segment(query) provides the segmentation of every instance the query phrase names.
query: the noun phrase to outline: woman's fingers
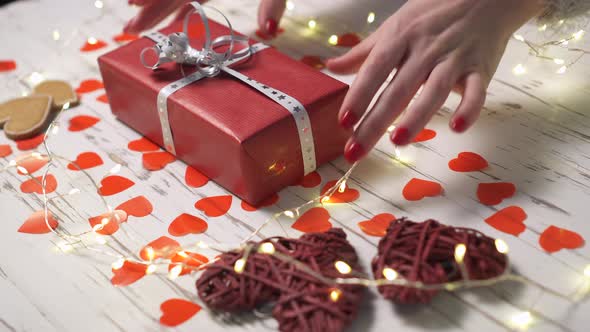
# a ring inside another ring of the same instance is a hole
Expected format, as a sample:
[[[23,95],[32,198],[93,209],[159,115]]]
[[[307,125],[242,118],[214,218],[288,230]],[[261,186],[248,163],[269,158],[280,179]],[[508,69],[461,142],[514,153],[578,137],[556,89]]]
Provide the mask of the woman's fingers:
[[[423,129],[431,118],[443,105],[453,88],[459,76],[458,72],[459,64],[453,60],[448,60],[438,64],[429,76],[424,85],[421,93],[404,114],[391,135],[392,142],[397,145],[404,145],[409,144],[414,137]]]
[[[285,10],[286,4],[286,0],[262,0],[260,3],[258,13],[258,21],[259,29],[266,34],[270,36],[275,36],[278,30],[278,26],[282,16]]]
[[[341,74],[348,74],[357,72],[372,50],[378,38],[378,31],[376,31],[367,38],[343,55],[328,60],[326,64],[330,71]]]
[[[459,133],[466,131],[477,119],[485,102],[487,85],[481,74],[477,72],[469,73],[465,78],[465,85],[461,101],[449,124],[452,130]]]
[[[124,29],[124,32],[129,33],[140,33],[140,32],[153,27],[173,12],[182,5],[188,1],[186,0],[172,0],[168,1],[149,1],[143,6],[138,14],[131,20],[127,24]]]
[[[361,123],[347,144],[345,151],[345,158],[351,163],[359,160],[369,151],[370,151],[385,132],[389,126],[402,112],[411,100],[428,74],[424,67],[423,61],[416,57],[412,57],[399,69],[394,78],[387,88],[382,93],[377,102],[370,112]]]

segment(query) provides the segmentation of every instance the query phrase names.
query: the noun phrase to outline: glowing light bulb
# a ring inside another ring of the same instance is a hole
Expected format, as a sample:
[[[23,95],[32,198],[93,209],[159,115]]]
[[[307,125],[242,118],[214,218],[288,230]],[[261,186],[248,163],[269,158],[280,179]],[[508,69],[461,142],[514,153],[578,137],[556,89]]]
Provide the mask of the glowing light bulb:
[[[583,36],[585,32],[584,30],[580,30],[578,31],[571,36],[576,40],[580,40]]]
[[[107,243],[106,239],[105,238],[101,236],[97,236],[96,238],[96,242],[101,245],[103,245]]]
[[[291,1],[287,1],[286,4],[286,8],[289,12],[290,11],[294,10],[295,6],[295,4]]]
[[[524,329],[528,327],[531,323],[533,318],[530,312],[529,311],[525,311],[515,315],[511,318],[511,322],[516,326],[522,329]]]
[[[92,229],[95,232],[101,231],[104,227],[104,225],[102,224],[97,224],[93,226]]]
[[[237,260],[236,261],[234,264],[234,271],[239,274],[243,273],[246,264],[246,260],[242,258],[241,258]]]
[[[562,46],[567,46],[569,43],[569,41],[565,39],[563,39],[559,41],[559,44]]]
[[[367,17],[367,22],[370,24],[374,22],[375,20],[375,14],[374,12],[370,12]]]
[[[586,277],[590,278],[590,265],[589,265],[585,267],[584,272],[585,277]]]
[[[98,43],[98,40],[94,37],[90,37],[87,39],[87,43],[91,45],[94,45]]]
[[[565,21],[563,19],[558,21],[558,25],[562,25]]]
[[[275,253],[275,248],[273,244],[269,242],[265,242],[259,246],[258,250],[260,253],[267,254],[271,255]]]
[[[311,29],[315,29],[317,25],[317,22],[316,21],[312,19],[313,20],[309,20],[308,23],[308,27]]]
[[[59,31],[57,30],[53,30],[52,35],[54,41],[56,41],[60,40],[61,36]]]
[[[338,192],[340,193],[344,193],[346,189],[346,181],[344,181],[339,185]]]
[[[462,264],[467,250],[465,244],[461,244],[463,243],[456,245],[455,249],[454,254],[455,261],[459,264]]]
[[[17,165],[17,164],[16,160],[10,160],[9,165],[9,166],[13,167]]]
[[[387,267],[389,268],[384,268],[382,272],[383,275],[387,280],[392,281],[398,278],[398,274],[394,269]]]
[[[121,269],[126,261],[126,260],[122,258],[112,263],[112,265],[111,265],[113,270],[117,270]]]
[[[284,213],[287,217],[292,218],[294,218],[294,212],[290,210],[286,210],[285,212],[284,210]]]
[[[78,188],[75,188],[71,189],[68,193],[68,195],[74,195],[80,193],[80,190]]]
[[[393,125],[392,125],[388,127],[387,132],[390,133],[394,131],[396,127]]]
[[[197,247],[201,249],[208,249],[209,247],[205,242],[201,241],[200,240],[197,244]]]
[[[66,242],[61,242],[57,244],[57,246],[61,251],[65,253],[69,252],[73,250],[73,246],[70,244]]]
[[[58,125],[54,125],[52,128],[52,132],[51,130],[52,135],[57,135],[59,133],[59,129],[60,129]]]
[[[328,196],[326,196],[321,199],[321,203],[328,203],[330,201],[330,197]]]
[[[342,294],[342,291],[339,289],[335,288],[333,289],[332,289],[329,295],[331,301],[336,302],[339,300]]]
[[[564,60],[559,58],[555,58],[554,60],[553,58],[554,63],[560,65],[564,64],[565,61]]]
[[[101,223],[103,226],[109,223],[110,222],[110,218],[106,218],[106,217],[102,219],[101,222]]]
[[[328,40],[328,43],[331,45],[337,45],[338,43],[338,36],[336,35],[331,35]]]
[[[153,264],[151,264],[147,266],[146,270],[146,274],[149,275],[155,273],[157,269],[157,266]]]
[[[567,70],[567,66],[562,66],[555,72],[558,74],[564,74]]]
[[[401,158],[401,154],[400,150],[396,147],[394,147],[394,152],[395,158],[396,160],[400,160]]]
[[[545,24],[541,26],[537,29],[540,31],[545,31],[547,28],[547,24]]]
[[[525,40],[523,36],[519,34],[515,34],[513,35],[515,39],[519,41],[524,42],[524,40]]]
[[[177,255],[183,258],[187,258],[188,256],[188,254],[184,251],[181,251],[177,252]]]
[[[22,166],[17,166],[18,173],[19,172],[23,174],[26,175],[28,174],[28,170]]]
[[[155,256],[155,252],[153,248],[151,246],[147,246],[145,250],[146,255],[149,261],[151,261],[153,260]]]
[[[334,265],[338,272],[342,274],[349,274],[352,272],[352,268],[346,263],[342,261],[336,261]]]
[[[501,239],[496,239],[495,241],[495,245],[496,249],[499,253],[506,254],[509,252],[509,248],[506,242]]]
[[[169,273],[169,279],[173,280],[180,276],[183,270],[183,266],[180,264],[178,264],[171,269]]]
[[[28,79],[31,83],[32,85],[36,85],[40,83],[44,80],[44,76],[40,73],[38,72],[34,72],[29,75]]]
[[[94,6],[99,9],[101,9],[105,6],[104,5],[103,1],[99,0],[98,0],[94,2]]]
[[[116,164],[115,166],[110,169],[109,173],[111,174],[115,174],[119,173],[121,169],[121,165],[120,164]]]
[[[525,73],[526,73],[526,68],[521,64],[517,64],[513,69],[513,73],[516,75],[521,75]]]

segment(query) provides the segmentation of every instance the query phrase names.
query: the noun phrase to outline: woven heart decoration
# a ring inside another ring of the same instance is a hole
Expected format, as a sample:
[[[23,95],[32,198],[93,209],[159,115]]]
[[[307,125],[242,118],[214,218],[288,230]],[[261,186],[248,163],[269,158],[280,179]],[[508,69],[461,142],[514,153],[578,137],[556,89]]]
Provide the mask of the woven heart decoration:
[[[441,224],[434,220],[428,220],[420,223],[401,218],[391,223],[388,228],[387,233],[379,242],[378,251],[372,262],[372,268],[375,279],[383,279],[386,267],[397,272],[399,276],[409,281],[420,282],[426,285],[458,281],[463,279],[459,264],[455,259],[455,249],[458,244],[465,244],[466,250],[463,259],[466,275],[469,280],[485,280],[502,275],[507,267],[508,261],[506,255],[496,249],[495,240],[473,229],[452,227]],[[396,285],[385,285],[379,287],[380,293],[386,298],[398,303],[429,303],[439,290],[427,290]]]
[[[228,312],[249,311],[268,303],[274,302],[273,316],[278,322],[280,331],[342,331],[355,317],[363,295],[363,287],[356,285],[337,285],[324,282],[314,275],[331,279],[342,278],[360,273],[356,252],[347,240],[346,235],[341,229],[334,228],[324,233],[310,233],[302,235],[299,239],[277,237],[269,238],[257,243],[249,242],[253,249],[248,256],[242,272],[238,273],[234,267],[237,261],[243,258],[243,250],[227,252],[220,255],[218,261],[209,266],[197,281],[198,295],[209,307],[219,311]],[[273,243],[275,255],[258,252],[257,248],[269,242]],[[344,275],[334,266],[337,261],[345,262],[353,271]],[[303,270],[291,262],[277,258],[283,256],[288,257],[312,270],[313,274]]]

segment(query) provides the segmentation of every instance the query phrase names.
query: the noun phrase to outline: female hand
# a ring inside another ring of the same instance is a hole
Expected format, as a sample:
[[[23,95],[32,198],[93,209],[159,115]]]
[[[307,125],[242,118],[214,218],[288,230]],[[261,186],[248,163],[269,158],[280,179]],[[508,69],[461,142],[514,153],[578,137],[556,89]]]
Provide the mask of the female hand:
[[[343,102],[339,115],[340,124],[348,128],[354,126],[366,111],[373,97],[392,71],[397,68],[396,74],[370,112],[358,127],[346,145],[345,156],[350,163],[362,158],[375,144],[407,106],[422,84],[422,93],[400,119],[391,135],[391,139],[395,145],[405,145],[411,142],[443,104],[453,89],[462,94],[462,99],[449,124],[454,131],[463,132],[475,122],[485,101],[486,91],[512,33],[532,17],[540,13],[542,7],[538,0],[445,0],[409,0],[403,7],[384,22],[378,30],[343,56],[328,61],[327,65],[330,70],[340,73],[359,72]]]

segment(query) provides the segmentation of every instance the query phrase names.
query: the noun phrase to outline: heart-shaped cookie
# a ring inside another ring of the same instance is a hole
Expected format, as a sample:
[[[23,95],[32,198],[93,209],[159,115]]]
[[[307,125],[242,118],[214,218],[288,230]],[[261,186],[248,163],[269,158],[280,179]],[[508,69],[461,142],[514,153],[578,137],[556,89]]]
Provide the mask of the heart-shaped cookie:
[[[31,138],[40,133],[45,129],[50,119],[52,100],[51,96],[31,96],[13,99],[0,105],[0,127],[3,127],[7,137],[14,140],[19,140]]]
[[[77,105],[79,102],[78,96],[70,84],[64,81],[58,80],[48,80],[40,83],[36,86],[33,91],[35,95],[46,95],[52,97],[52,106],[54,110],[59,110],[63,108],[68,103],[70,107]]]

